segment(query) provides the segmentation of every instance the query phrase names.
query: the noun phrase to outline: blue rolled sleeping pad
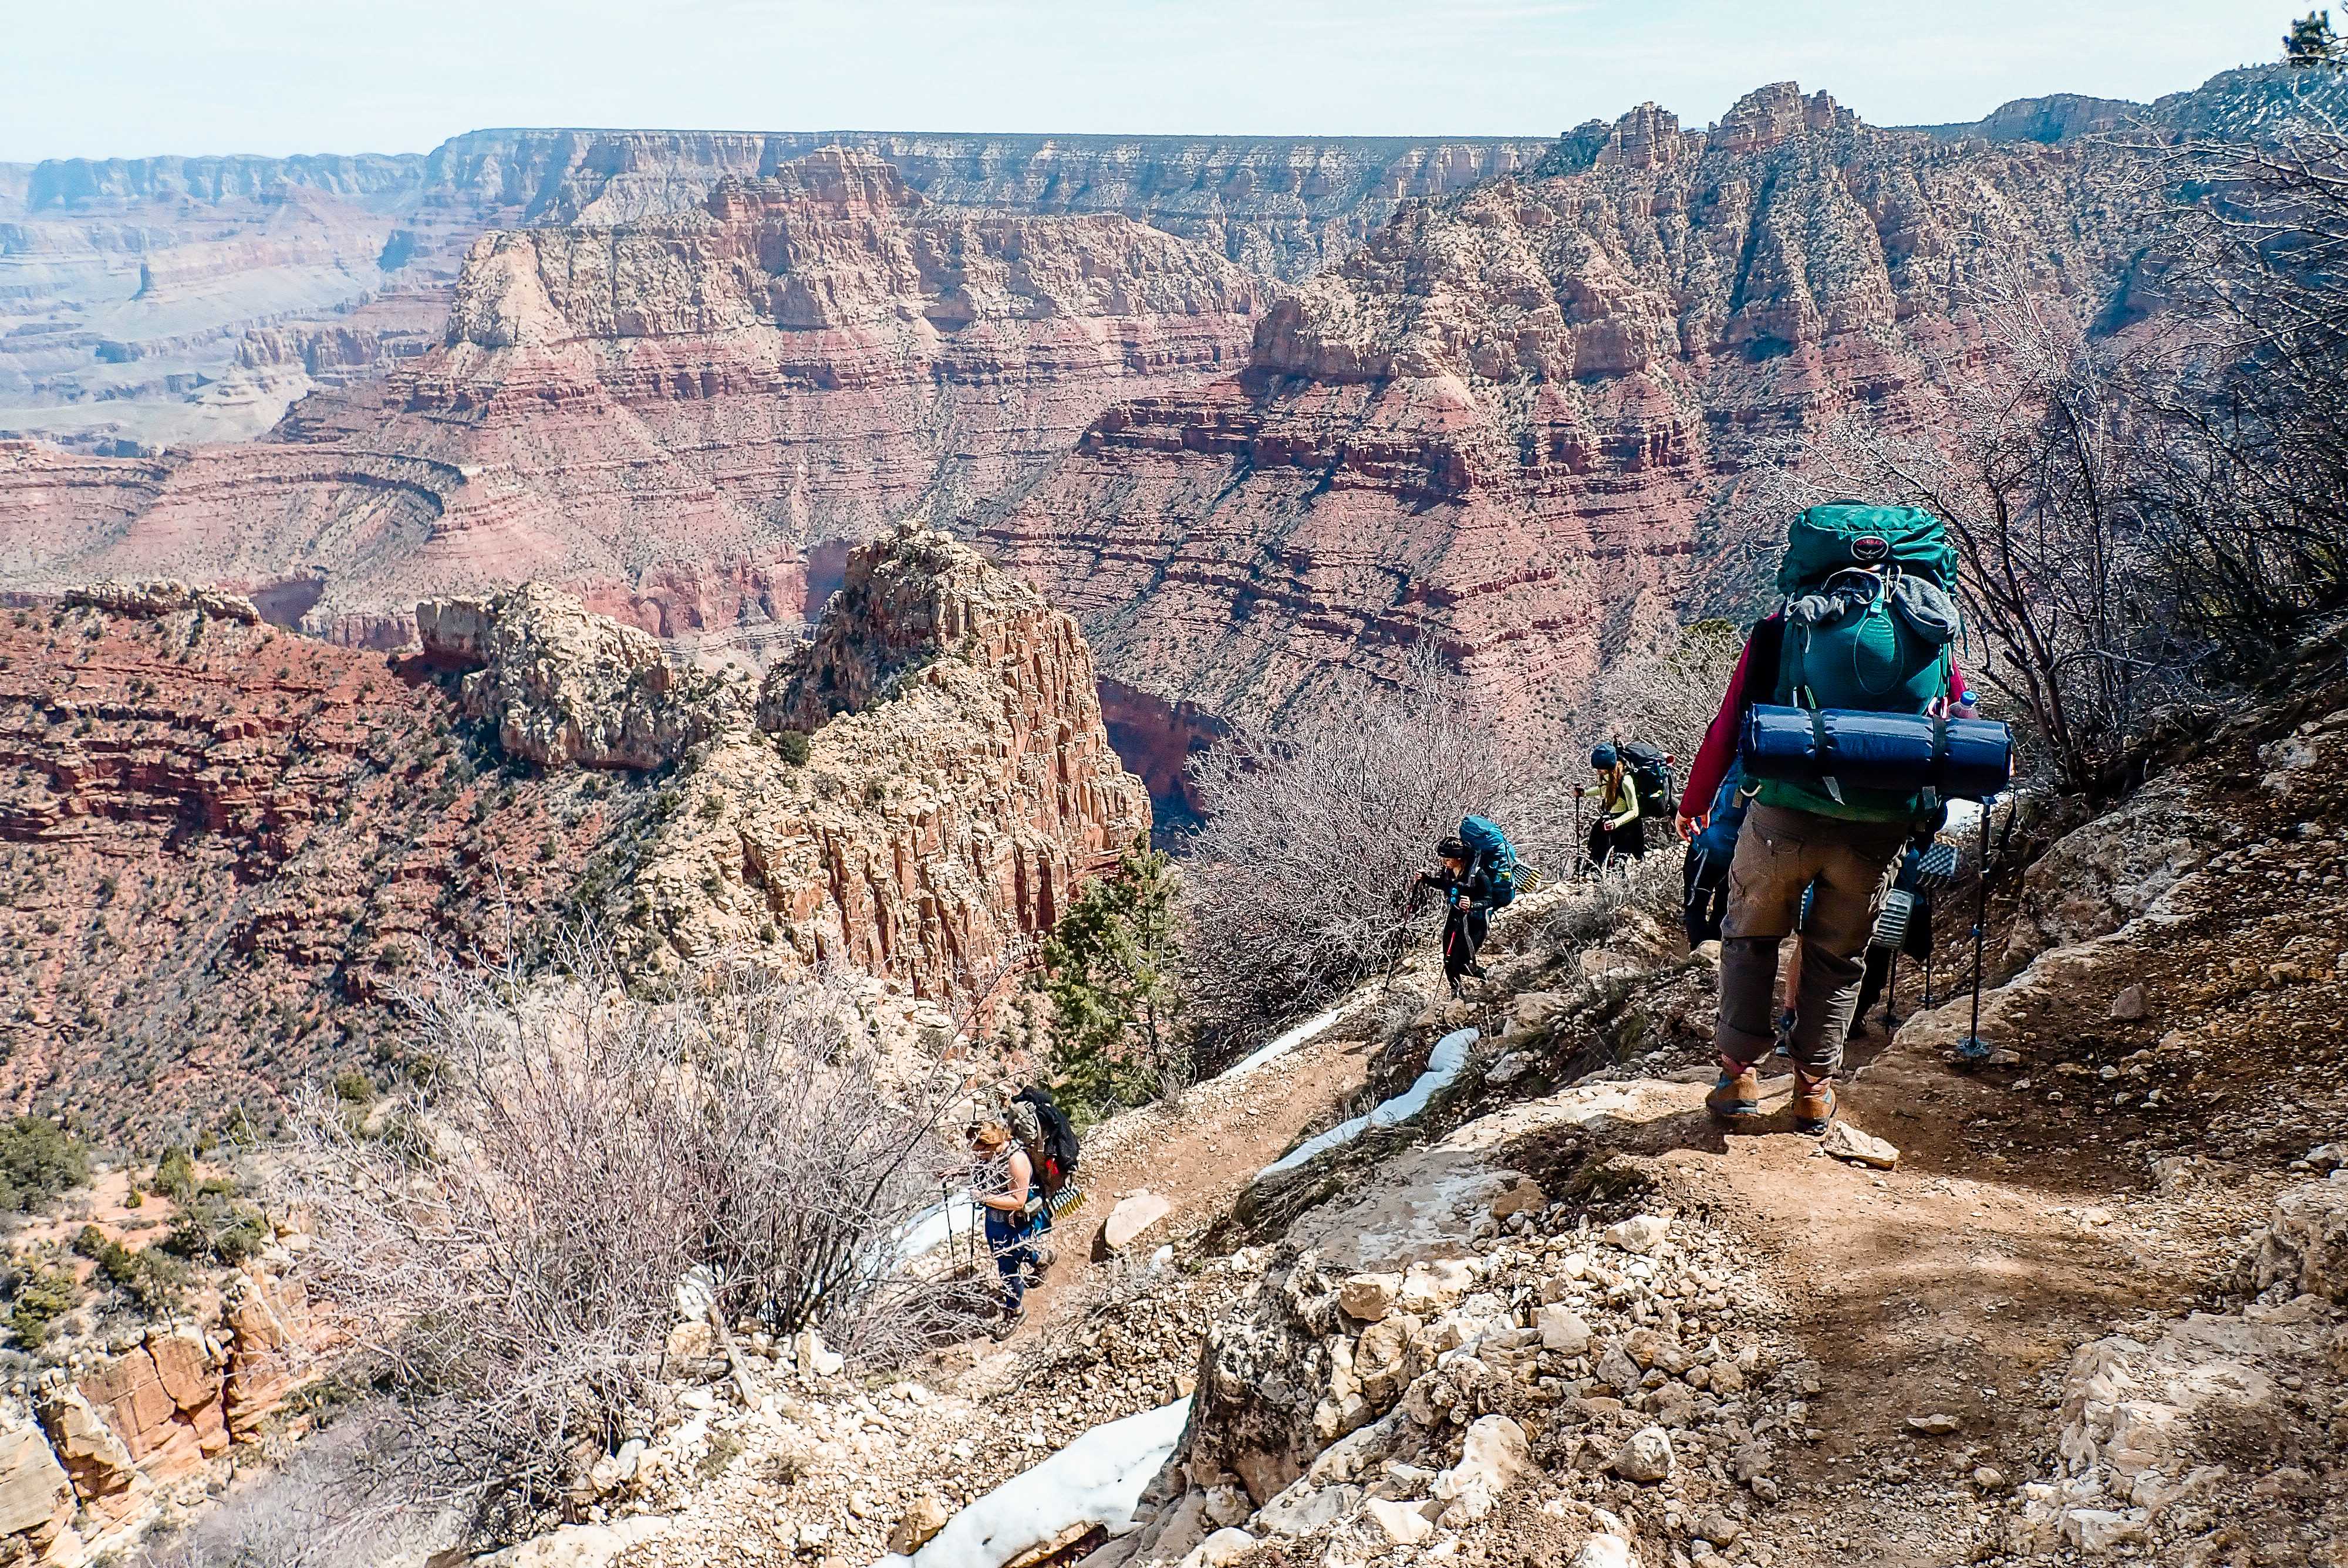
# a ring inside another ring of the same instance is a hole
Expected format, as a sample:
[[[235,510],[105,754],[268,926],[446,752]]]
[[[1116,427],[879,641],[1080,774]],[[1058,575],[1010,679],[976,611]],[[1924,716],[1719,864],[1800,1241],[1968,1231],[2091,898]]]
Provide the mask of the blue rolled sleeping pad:
[[[1830,778],[1844,788],[1910,792],[1931,788],[1943,799],[1985,799],[2006,789],[2012,771],[2012,735],[2004,723],[1977,719],[1938,720],[1931,716],[1756,704],[1747,712],[1740,740],[1740,761],[1748,776],[1811,785]]]

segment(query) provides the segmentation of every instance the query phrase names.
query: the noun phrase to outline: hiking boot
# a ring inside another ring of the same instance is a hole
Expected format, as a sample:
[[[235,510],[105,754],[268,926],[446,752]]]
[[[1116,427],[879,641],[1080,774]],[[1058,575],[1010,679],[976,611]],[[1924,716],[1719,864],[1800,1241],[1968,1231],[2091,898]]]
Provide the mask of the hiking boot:
[[[1026,1319],[1026,1310],[1024,1304],[1019,1307],[1003,1314],[989,1331],[992,1338],[998,1342],[1005,1340],[1014,1335],[1024,1324]]]
[[[1741,1065],[1732,1071],[1731,1065],[1724,1061],[1723,1069],[1713,1089],[1704,1098],[1705,1108],[1717,1119],[1731,1121],[1757,1116],[1759,1112],[1758,1098],[1760,1091],[1756,1074],[1751,1065]]]
[[[1056,1250],[1048,1244],[1037,1244],[1032,1248],[1029,1262],[1028,1273],[1032,1279],[1040,1280],[1056,1263]]]
[[[1797,1130],[1807,1134],[1823,1134],[1835,1118],[1838,1109],[1838,1100],[1830,1077],[1814,1078],[1797,1069],[1796,1094],[1790,1105]]]

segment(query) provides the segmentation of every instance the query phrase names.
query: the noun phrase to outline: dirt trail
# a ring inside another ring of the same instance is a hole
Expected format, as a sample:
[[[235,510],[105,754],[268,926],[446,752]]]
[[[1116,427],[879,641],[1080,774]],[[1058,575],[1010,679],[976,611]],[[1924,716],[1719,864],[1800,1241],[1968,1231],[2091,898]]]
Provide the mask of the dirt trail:
[[[1307,1133],[1331,1124],[1365,1083],[1372,1043],[1323,1035],[1237,1079],[1203,1083],[1183,1096],[1177,1109],[1152,1107],[1120,1119],[1087,1143],[1080,1165],[1083,1204],[1056,1220],[1053,1239],[1058,1262],[1029,1296],[1027,1321],[1013,1342],[1047,1332],[1056,1313],[1109,1260],[1101,1238],[1106,1221],[1121,1198],[1141,1190],[1169,1200],[1169,1212],[1135,1242],[1139,1252],[1228,1214],[1255,1173]]]

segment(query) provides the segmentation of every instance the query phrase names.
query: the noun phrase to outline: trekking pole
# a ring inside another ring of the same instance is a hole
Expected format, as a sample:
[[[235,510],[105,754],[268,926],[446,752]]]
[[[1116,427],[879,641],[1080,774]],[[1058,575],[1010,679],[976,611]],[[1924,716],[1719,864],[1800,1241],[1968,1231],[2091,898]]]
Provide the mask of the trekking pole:
[[[1971,1031],[1955,1049],[1961,1063],[1977,1064],[1990,1058],[1992,1048],[1978,1036],[1983,979],[1991,800],[1981,802],[1981,815],[1976,916],[1972,931],[1973,948],[1973,969]]]

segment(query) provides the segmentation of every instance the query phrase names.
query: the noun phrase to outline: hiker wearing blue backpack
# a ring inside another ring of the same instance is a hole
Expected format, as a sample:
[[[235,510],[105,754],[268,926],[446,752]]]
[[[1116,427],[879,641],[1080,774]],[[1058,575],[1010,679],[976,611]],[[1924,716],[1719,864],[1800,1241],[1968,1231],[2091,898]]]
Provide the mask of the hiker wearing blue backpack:
[[[1756,625],[1690,773],[1676,815],[1680,837],[1690,840],[1713,818],[1716,794],[1734,763],[1749,777],[1752,802],[1735,840],[1723,935],[1716,1044],[1722,1071],[1705,1105],[1727,1122],[1758,1115],[1759,1083],[1753,1066],[1777,1046],[1776,999],[1779,942],[1799,929],[1799,980],[1787,1046],[1797,1071],[1792,1113],[1800,1131],[1823,1133],[1838,1110],[1834,1083],[1863,975],[1859,955],[1874,929],[1890,865],[1951,791],[1975,788],[1951,770],[1952,745],[2003,726],[1952,724],[1971,715],[1954,659],[1956,556],[1937,517],[1913,508],[1838,502],[1809,508],[1794,519],[1777,581],[1786,607]],[[1770,744],[1808,750],[1809,772],[1762,748],[1760,717],[1775,721]],[[1910,775],[1900,744],[1922,748]],[[1880,742],[1869,752],[1842,733]]]
[[[1463,820],[1459,837],[1447,837],[1436,846],[1440,870],[1418,875],[1415,887],[1434,887],[1446,897],[1448,907],[1443,938],[1444,972],[1454,997],[1459,995],[1464,978],[1483,979],[1484,971],[1475,959],[1488,933],[1488,912],[1510,903],[1517,890],[1517,861],[1505,834],[1488,818],[1470,816]]]

